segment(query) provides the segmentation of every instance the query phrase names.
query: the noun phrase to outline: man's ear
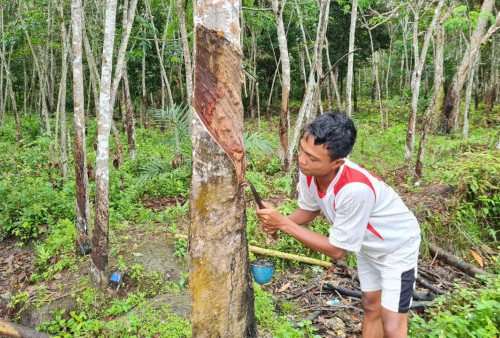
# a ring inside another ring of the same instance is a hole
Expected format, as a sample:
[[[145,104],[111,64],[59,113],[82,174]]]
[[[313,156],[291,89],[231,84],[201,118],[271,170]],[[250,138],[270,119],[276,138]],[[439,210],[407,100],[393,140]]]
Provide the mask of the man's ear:
[[[335,160],[334,160],[332,164],[332,166],[336,167],[337,168],[338,168],[344,164],[345,163],[345,159],[344,158],[340,158]]]

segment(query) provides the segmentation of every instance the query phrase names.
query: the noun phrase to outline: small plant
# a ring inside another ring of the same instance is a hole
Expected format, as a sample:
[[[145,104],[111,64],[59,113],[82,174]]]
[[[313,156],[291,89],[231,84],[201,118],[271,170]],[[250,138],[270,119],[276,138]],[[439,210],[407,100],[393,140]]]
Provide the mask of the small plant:
[[[454,293],[448,296],[441,297],[435,301],[435,305],[428,309],[423,317],[417,315],[413,316],[410,325],[410,334],[419,337],[494,337],[500,334],[500,275],[492,275],[490,276],[477,276],[483,281],[484,285],[480,286],[476,285],[471,285],[467,288],[460,288]]]

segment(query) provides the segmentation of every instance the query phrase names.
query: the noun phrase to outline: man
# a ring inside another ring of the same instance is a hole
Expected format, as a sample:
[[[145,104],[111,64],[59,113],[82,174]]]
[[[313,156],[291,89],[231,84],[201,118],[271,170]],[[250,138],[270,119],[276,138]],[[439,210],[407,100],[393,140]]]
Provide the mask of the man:
[[[394,190],[371,173],[350,161],[346,158],[352,150],[356,139],[357,131],[351,119],[343,113],[335,112],[321,115],[305,128],[304,134],[300,141],[299,154],[300,173],[298,207],[291,215],[285,217],[274,208],[266,204],[264,209],[256,210],[264,231],[271,234],[280,230],[290,235],[308,247],[327,255],[334,259],[339,259],[348,251],[356,251],[359,278],[362,292],[362,303],[364,311],[363,337],[407,337],[407,313],[410,306],[415,284],[420,238],[420,228],[414,215],[404,204]],[[329,238],[301,226],[310,222],[318,215],[321,210],[331,225]]]

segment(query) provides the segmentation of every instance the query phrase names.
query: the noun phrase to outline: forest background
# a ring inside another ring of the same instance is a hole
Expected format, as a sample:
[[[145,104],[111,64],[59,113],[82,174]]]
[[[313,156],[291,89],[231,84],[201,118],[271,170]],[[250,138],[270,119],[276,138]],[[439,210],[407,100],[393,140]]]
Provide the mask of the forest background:
[[[271,244],[259,230],[252,204],[246,211],[236,183],[239,161],[219,161],[225,141],[206,145],[195,141],[204,137],[192,120],[200,111],[199,88],[206,84],[198,74],[202,49],[221,70],[234,54],[217,43],[231,41],[241,63],[232,80],[241,84],[241,104],[234,107],[237,117],[227,114],[235,124],[230,141],[244,144],[247,162],[246,177],[264,197],[288,213],[295,209],[296,145],[302,126],[322,112],[338,109],[350,114],[358,126],[359,136],[352,158],[397,189],[419,219],[423,231],[422,260],[439,264],[429,248],[436,245],[487,272],[471,287],[468,278],[457,279],[448,296],[412,319],[411,329],[418,335],[448,332],[489,336],[499,333],[500,309],[498,262],[500,139],[500,50],[499,45],[500,1],[470,1],[259,1],[225,2],[238,9],[232,27],[222,14],[214,17],[223,28],[211,40],[216,49],[196,43],[204,37],[195,24],[204,24],[197,3],[165,0],[0,1],[0,101],[1,123],[0,141],[1,311],[2,317],[60,335],[129,334],[200,335],[201,310],[178,315],[170,305],[154,309],[148,306],[158,294],[183,294],[197,285],[196,248],[216,252],[222,267],[227,256],[214,249],[221,244],[194,232],[192,224],[221,231],[215,224],[220,215],[200,209],[200,199],[217,203],[227,219],[240,219],[245,240],[230,250],[240,251],[249,244],[326,260],[284,235]],[[336,330],[323,323],[298,315],[298,305],[285,301],[274,307],[277,291],[269,286],[255,286],[255,318],[259,332],[278,336],[327,334]],[[185,264],[180,273],[159,272],[143,263],[134,263],[129,257],[148,255],[131,249],[144,239],[159,247],[171,243],[174,256]],[[205,173],[198,172],[194,163],[224,167],[207,178],[217,182],[217,175],[230,177],[234,191],[201,191]],[[328,271],[275,258],[283,281],[292,270],[310,278],[326,278]],[[107,282],[112,271],[122,271],[130,280],[126,292],[111,292]],[[239,257],[242,270],[230,272],[244,284],[248,274],[248,255]],[[222,276],[216,271],[202,271],[216,286]],[[226,194],[236,195],[237,208],[224,206]],[[346,334],[359,334],[359,328],[337,327]],[[41,319],[31,315],[38,307],[48,313]],[[311,225],[327,233],[327,226],[320,220]],[[71,306],[51,300],[72,298]],[[347,256],[346,263],[355,267],[355,258]],[[57,305],[46,311],[48,303]]]

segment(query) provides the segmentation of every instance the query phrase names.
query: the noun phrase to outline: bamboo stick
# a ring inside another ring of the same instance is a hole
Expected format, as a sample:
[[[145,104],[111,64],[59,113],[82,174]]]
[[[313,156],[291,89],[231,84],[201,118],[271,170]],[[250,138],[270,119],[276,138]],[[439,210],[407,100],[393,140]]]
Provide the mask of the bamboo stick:
[[[276,257],[284,259],[292,260],[308,264],[316,265],[321,266],[328,268],[333,267],[333,263],[329,262],[307,257],[282,252],[274,250],[262,248],[250,245],[248,246],[250,252],[251,252],[268,256]],[[174,237],[181,238],[187,240],[188,238],[187,236],[180,234],[175,234]]]
[[[315,265],[322,266],[330,269],[334,265],[330,262],[320,260],[293,254],[285,253],[279,251],[261,248],[255,246],[249,245],[249,251],[254,253],[281,258],[300,262]]]

